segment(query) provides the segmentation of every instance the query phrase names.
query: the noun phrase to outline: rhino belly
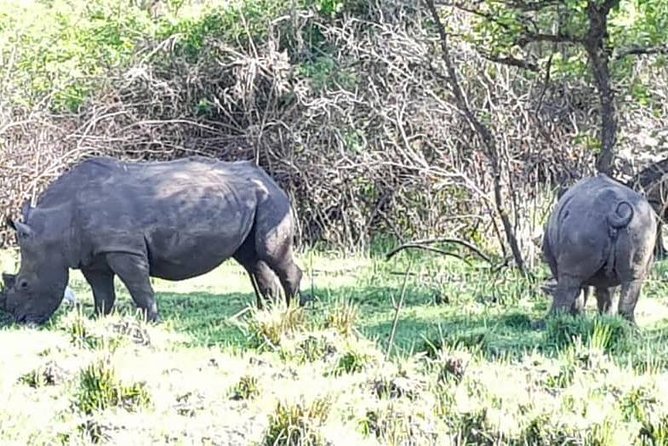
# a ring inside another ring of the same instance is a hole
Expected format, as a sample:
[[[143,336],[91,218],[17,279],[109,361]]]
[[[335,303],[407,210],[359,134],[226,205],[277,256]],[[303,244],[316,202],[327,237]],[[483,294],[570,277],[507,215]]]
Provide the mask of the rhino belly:
[[[254,209],[250,204],[244,208],[227,206],[208,209],[201,212],[183,212],[178,216],[172,215],[168,221],[162,220],[145,232],[149,258],[150,275],[168,280],[183,280],[207,273],[234,255],[250,234],[254,221]]]
[[[174,281],[192,278],[209,272],[234,255],[246,237],[241,236],[234,238],[225,237],[225,234],[198,234],[173,232],[168,235],[154,236],[148,246],[150,271],[151,276]]]

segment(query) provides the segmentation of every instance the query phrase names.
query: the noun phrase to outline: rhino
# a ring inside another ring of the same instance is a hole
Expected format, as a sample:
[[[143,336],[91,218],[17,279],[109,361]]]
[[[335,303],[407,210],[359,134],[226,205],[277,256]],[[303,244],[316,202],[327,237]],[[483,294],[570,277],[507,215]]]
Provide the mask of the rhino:
[[[119,276],[137,307],[148,321],[156,322],[160,319],[151,277],[179,281],[205,274],[232,257],[248,272],[259,308],[263,299],[275,299],[278,292],[275,281],[280,282],[287,304],[294,297],[300,298],[299,288],[303,272],[295,262],[293,250],[294,223],[289,197],[266,172],[249,161],[227,162],[201,156],[165,161],[128,162],[102,156],[86,159],[55,180],[40,196],[34,207],[25,203],[22,210],[22,222],[12,219],[6,221],[16,233],[20,252],[20,266],[12,287],[6,289],[4,308],[18,322],[41,324],[47,321],[61,304],[68,282],[70,269],[79,269],[92,290],[96,315],[110,313],[115,303],[114,277]]]
[[[667,251],[663,242],[662,231],[662,224],[668,217],[668,158],[657,161],[649,165],[640,171],[626,183],[627,186],[645,195],[648,201],[658,215],[656,244],[655,249],[655,259],[662,260],[667,257]]]
[[[577,182],[560,197],[548,219],[544,232],[542,246],[543,257],[557,283],[551,293],[553,298],[549,314],[560,312],[578,313],[584,305],[584,299],[579,297],[582,290],[587,296],[587,287],[594,287],[599,313],[618,314],[635,324],[634,312],[643,283],[650,271],[654,261],[653,249],[656,239],[657,222],[655,213],[645,197],[601,172],[596,176],[583,179]],[[622,288],[617,308],[611,304],[615,286]]]

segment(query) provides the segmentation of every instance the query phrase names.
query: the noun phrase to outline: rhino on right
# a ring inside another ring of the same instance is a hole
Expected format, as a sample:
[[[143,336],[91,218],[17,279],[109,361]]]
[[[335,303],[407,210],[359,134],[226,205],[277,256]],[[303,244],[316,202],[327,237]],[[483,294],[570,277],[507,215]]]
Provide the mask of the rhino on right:
[[[643,283],[651,270],[654,260],[653,248],[656,240],[657,223],[655,213],[645,197],[604,174],[597,175],[577,182],[560,197],[547,222],[543,237],[542,249],[544,258],[556,280],[556,285],[551,292],[553,300],[548,315],[563,312],[577,313],[582,309],[576,302],[581,290],[589,286],[594,286],[599,313],[618,314],[635,324],[634,312]],[[622,285],[617,309],[613,305],[612,295],[615,287]]]

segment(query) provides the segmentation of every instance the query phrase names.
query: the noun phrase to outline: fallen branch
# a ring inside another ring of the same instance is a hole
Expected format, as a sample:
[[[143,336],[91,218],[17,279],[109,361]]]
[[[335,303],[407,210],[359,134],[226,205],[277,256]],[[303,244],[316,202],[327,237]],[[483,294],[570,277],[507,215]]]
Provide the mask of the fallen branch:
[[[386,254],[386,260],[390,260],[395,255],[402,250],[410,248],[416,248],[423,249],[458,258],[469,265],[472,265],[466,259],[456,254],[435,248],[424,246],[425,245],[436,243],[451,243],[461,245],[469,249],[494,268],[499,267],[489,256],[484,253],[477,247],[471,243],[464,240],[453,238],[436,238],[434,239],[422,239],[409,242],[398,247],[390,251]]]
[[[440,254],[446,256],[454,257],[459,259],[466,263],[467,265],[471,266],[471,263],[462,257],[456,254],[436,248],[430,247],[415,243],[408,243],[402,245],[386,254],[386,260],[390,260],[394,255],[403,250],[408,249],[421,249]]]
[[[392,327],[385,357],[386,362],[389,359],[393,346],[399,319],[399,315],[404,303],[408,279],[413,263],[411,262],[406,270],[403,281],[402,286],[399,303],[397,304],[394,299],[394,296],[392,296],[393,304],[395,312],[393,319]]]

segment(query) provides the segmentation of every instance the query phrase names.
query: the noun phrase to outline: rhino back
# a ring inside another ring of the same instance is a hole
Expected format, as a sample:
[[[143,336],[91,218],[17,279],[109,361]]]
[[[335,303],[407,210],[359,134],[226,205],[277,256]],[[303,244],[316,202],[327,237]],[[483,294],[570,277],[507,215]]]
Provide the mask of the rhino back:
[[[90,183],[98,182],[103,178],[112,174],[118,166],[118,161],[109,157],[94,157],[83,161],[62,174],[51,183],[38,198],[35,205],[40,208],[48,208],[61,206],[66,201],[75,196],[81,190],[87,187]],[[23,215],[25,221],[27,221],[27,215]]]
[[[156,276],[168,278],[191,277],[212,268],[233,254],[247,237],[252,228],[258,199],[275,185],[268,185],[262,171],[249,163],[242,162],[230,163],[196,158],[165,162],[125,163],[119,162],[87,163],[79,173],[75,171],[45,194],[50,204],[72,200],[74,230],[81,244],[82,253],[91,257],[104,252],[119,251],[149,255]]]

